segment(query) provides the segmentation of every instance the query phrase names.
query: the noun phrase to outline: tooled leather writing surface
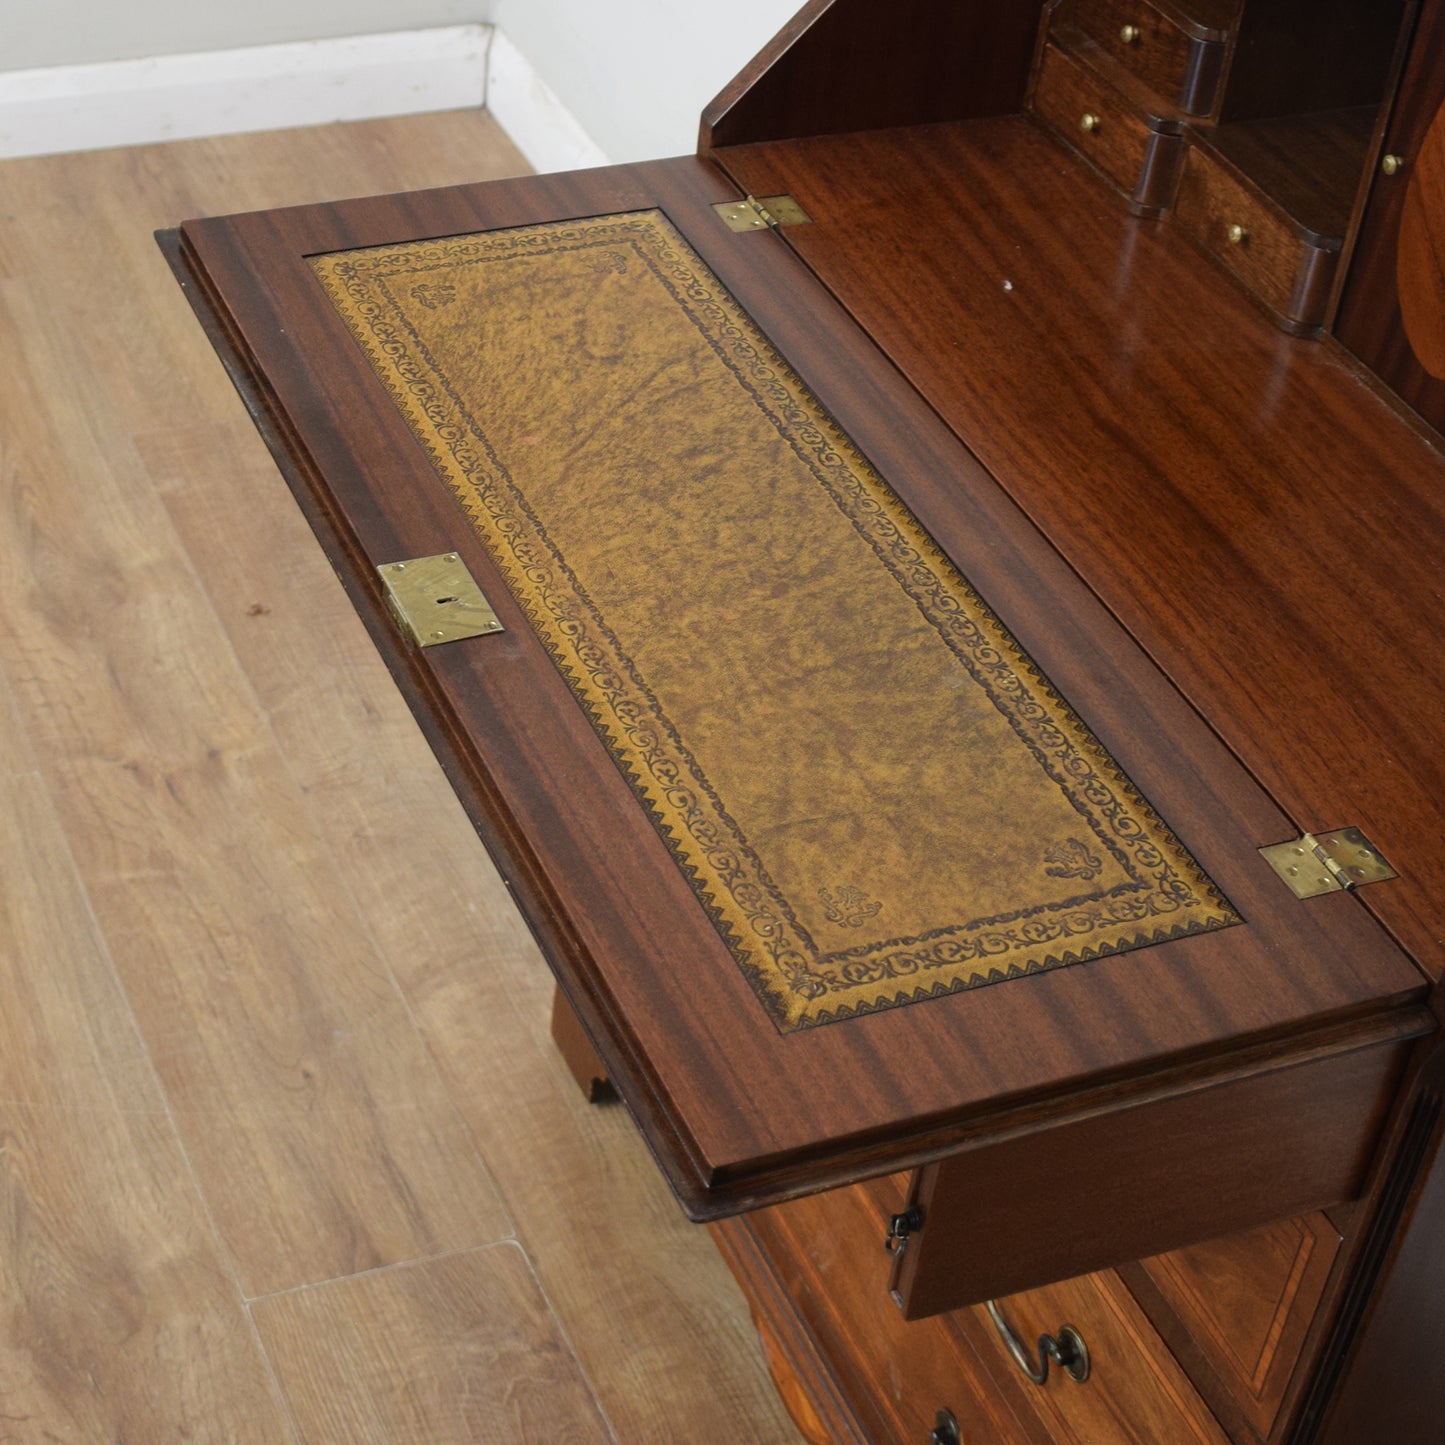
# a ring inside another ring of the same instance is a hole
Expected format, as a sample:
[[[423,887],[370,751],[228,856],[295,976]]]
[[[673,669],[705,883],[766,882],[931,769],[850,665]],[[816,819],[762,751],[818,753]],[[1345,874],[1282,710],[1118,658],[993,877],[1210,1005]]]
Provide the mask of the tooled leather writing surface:
[[[1233,909],[981,599],[667,220],[652,210],[314,257],[312,265],[442,477],[463,503],[542,640],[774,1021],[784,1032],[1237,923]]]
[[[189,222],[181,233],[185,273],[200,309],[224,323],[213,334],[257,413],[278,419],[271,446],[478,828],[491,848],[677,1191],[695,1217],[709,1217],[931,1157],[1003,1119],[1028,1125],[1067,1115],[1104,1085],[1134,1100],[1285,1057],[1313,1057],[1339,1033],[1362,1046],[1376,1041],[1381,1006],[1393,1031],[1420,981],[1349,897],[1295,901],[1254,849],[1291,828],[1052,550],[777,236],[729,232],[709,207],[736,194],[709,166],[686,160]],[[502,571],[316,276],[317,256],[660,208],[1003,617],[1248,922],[844,1022],[780,1034],[514,597]],[[377,563],[458,549],[508,628],[494,637],[419,651],[405,644],[375,592]]]

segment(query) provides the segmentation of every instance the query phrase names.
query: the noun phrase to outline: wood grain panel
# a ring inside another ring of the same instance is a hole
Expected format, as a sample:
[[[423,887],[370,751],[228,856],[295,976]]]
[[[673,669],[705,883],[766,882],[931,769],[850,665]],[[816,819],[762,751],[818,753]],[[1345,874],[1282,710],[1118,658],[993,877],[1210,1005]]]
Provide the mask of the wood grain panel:
[[[793,190],[815,221],[787,233],[787,244],[828,275],[831,286],[1303,828],[1361,825],[1404,875],[1359,896],[1435,975],[1445,967],[1432,880],[1445,872],[1445,760],[1418,721],[1445,706],[1445,668],[1434,623],[1439,557],[1445,550],[1445,501],[1440,454],[1362,383],[1356,366],[1332,347],[1281,337],[1205,260],[1164,231],[1126,216],[1046,138],[1010,120],[920,132],[804,142],[727,153],[725,163],[739,183],[760,194]],[[1297,718],[1336,719],[1298,747]],[[1349,617],[1347,647],[1333,619]]]
[[[887,20],[889,44],[878,44],[878,13],[869,0],[811,0],[704,111],[701,124],[700,149],[767,139],[914,124],[1015,111],[1021,104],[1041,8],[1033,5],[1000,6],[977,0],[938,5],[937,0],[895,0]]]
[[[553,1439],[581,1444],[615,1441],[519,1246],[507,1243],[256,1300],[252,1311],[304,1442],[322,1444],[431,1445],[439,1441],[493,1442],[497,1445]]]
[[[29,773],[38,773],[38,766],[20,718],[13,691],[5,671],[0,667],[0,776],[10,778]],[[5,457],[0,452],[0,469],[5,466]]]
[[[1169,1102],[1092,1118],[1051,1131],[966,1151],[921,1171],[915,1202],[924,1222],[902,1257],[895,1284],[910,1318],[959,1307],[1056,1279],[1072,1277],[1269,1221],[1277,1215],[1358,1197],[1405,1064],[1408,1046],[1387,1043],[1210,1091]]]
[[[1193,1337],[1228,1381],[1261,1437],[1269,1435],[1340,1246],[1340,1237],[1322,1214],[1297,1217],[1143,1261],[1141,1266],[1190,1328]]]
[[[42,780],[35,771],[11,771],[25,753],[0,680],[0,933],[0,1212],[0,1433],[16,1440],[191,1440],[269,1445],[292,1437],[155,1078],[91,912]]]
[[[1337,330],[1340,339],[1435,428],[1445,427],[1445,383],[1429,363],[1443,360],[1429,337],[1433,313],[1427,300],[1407,324],[1402,308],[1401,264],[1425,297],[1440,295],[1430,283],[1428,254],[1408,237],[1406,216],[1436,183],[1430,138],[1445,97],[1445,72],[1437,62],[1445,41],[1445,6],[1434,0],[1422,5],[1408,61],[1379,152],[1402,162],[1392,175],[1375,170],[1353,262],[1341,302]],[[1428,230],[1427,215],[1417,212],[1412,225],[1421,241]],[[1411,325],[1420,337],[1428,356],[1423,361],[1412,343]]]

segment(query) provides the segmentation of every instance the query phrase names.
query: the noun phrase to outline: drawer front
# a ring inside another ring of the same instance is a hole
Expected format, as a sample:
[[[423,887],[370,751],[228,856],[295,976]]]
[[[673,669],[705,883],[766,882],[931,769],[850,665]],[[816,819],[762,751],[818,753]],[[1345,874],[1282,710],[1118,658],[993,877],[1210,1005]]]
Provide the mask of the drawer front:
[[[1089,1445],[1227,1445],[1229,1440],[1120,1280],[1107,1272],[1060,1282],[997,1302],[999,1313],[1023,1346],[1037,1356],[1035,1344],[1044,1333],[1056,1338],[1066,1325],[1077,1332],[1088,1352],[1088,1376],[1080,1383],[1055,1365],[1042,1386],[1031,1384],[1020,1370],[984,1306],[968,1311],[979,1325],[993,1329],[997,1346],[988,1361],[1004,1379],[1011,1370],[1027,1385],[1027,1401],[1047,1429],[1049,1440]]]
[[[1219,1375],[1237,1408],[1262,1438],[1270,1434],[1338,1255],[1342,1238],[1321,1212],[1280,1221],[1143,1261],[1122,1273],[1133,1284],[1133,1271],[1141,1272]]]
[[[1123,192],[1137,210],[1158,211],[1170,203],[1183,143],[1179,136],[1159,132],[1126,104],[1122,97],[1084,65],[1053,45],[1045,47],[1032,102],[1035,114],[1066,143],[1090,161]]]
[[[1055,15],[1055,23],[1073,25],[1084,32],[1114,60],[1150,87],[1161,102],[1200,116],[1214,111],[1223,70],[1224,40],[1191,34],[1145,0],[1065,0]]]
[[[950,1411],[962,1428],[962,1439],[1001,1445],[1050,1445],[1051,1436],[1037,1423],[1019,1385],[1007,1378],[998,1382],[980,1357],[993,1343],[968,1314],[915,1323],[905,1321],[886,1287],[889,1261],[883,1247],[888,1215],[901,1208],[910,1182],[905,1174],[791,1202],[712,1225],[714,1236],[748,1297],[779,1391],[809,1445],[841,1441],[868,1442],[872,1445],[926,1445],[940,1409]]]
[[[876,1445],[926,1445],[940,1409],[952,1413],[963,1441],[1009,1445],[1227,1445],[1225,1437],[1172,1355],[1117,1277],[1110,1273],[1062,1282],[999,1303],[1008,1320],[1028,1343],[1068,1322],[1078,1328],[1091,1354],[1092,1374],[1082,1385],[1058,1373],[1039,1388],[1015,1366],[985,1308],[962,1310],[923,1321],[906,1322],[886,1289],[887,1262],[880,1245],[887,1217],[906,1196],[907,1176],[897,1176],[762,1210],[712,1228],[748,1296],[781,1392],[809,1444],[853,1439]]]
[[[1305,238],[1292,223],[1208,151],[1192,146],[1185,159],[1174,219],[1292,330],[1310,331],[1322,324],[1339,250],[1321,246]]]

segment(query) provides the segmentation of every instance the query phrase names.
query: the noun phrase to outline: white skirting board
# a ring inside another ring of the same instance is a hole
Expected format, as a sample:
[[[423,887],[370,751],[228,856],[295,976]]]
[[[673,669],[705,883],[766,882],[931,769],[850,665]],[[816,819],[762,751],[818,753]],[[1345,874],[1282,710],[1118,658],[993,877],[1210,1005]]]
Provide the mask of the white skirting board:
[[[12,158],[483,105],[495,86],[494,115],[537,170],[604,164],[606,159],[517,50],[490,26],[475,24],[72,66],[0,72],[0,158]]]
[[[535,71],[528,60],[511,42],[503,30],[494,30],[487,63],[486,102],[489,111],[536,170],[542,173],[585,168],[608,164],[608,158]]]

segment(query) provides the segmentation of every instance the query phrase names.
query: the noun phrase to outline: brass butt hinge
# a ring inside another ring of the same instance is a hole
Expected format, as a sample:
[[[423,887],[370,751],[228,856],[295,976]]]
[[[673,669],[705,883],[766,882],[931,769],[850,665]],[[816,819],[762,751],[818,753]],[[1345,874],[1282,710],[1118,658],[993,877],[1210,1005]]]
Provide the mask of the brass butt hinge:
[[[487,600],[456,552],[383,564],[378,570],[389,608],[405,634],[420,647],[427,647],[504,630]]]
[[[811,219],[792,195],[784,194],[759,199],[750,195],[740,201],[714,204],[713,209],[732,230],[740,232],[764,229],[774,229],[786,225],[808,223]]]
[[[1300,899],[1308,898],[1331,892],[1347,891],[1361,885],[1399,876],[1359,828],[1350,827],[1316,835],[1304,834],[1300,839],[1268,846],[1259,850],[1265,859]]]

